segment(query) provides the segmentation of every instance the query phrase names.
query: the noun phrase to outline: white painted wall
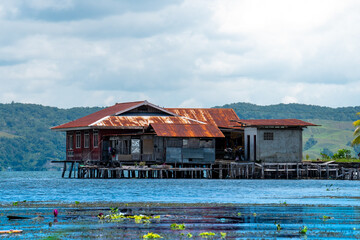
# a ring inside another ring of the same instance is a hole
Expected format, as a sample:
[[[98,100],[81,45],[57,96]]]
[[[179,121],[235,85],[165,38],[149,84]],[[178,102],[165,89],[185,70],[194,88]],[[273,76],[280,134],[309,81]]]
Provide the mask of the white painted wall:
[[[255,161],[254,156],[254,144],[257,144],[255,143],[254,142],[254,136],[258,135],[257,134],[257,128],[245,128],[244,133],[244,137],[245,145],[244,143],[245,151],[245,158],[246,162],[247,160],[251,161]],[[250,152],[248,152],[248,145],[250,144]],[[249,144],[248,141],[248,136],[250,136],[250,142]]]

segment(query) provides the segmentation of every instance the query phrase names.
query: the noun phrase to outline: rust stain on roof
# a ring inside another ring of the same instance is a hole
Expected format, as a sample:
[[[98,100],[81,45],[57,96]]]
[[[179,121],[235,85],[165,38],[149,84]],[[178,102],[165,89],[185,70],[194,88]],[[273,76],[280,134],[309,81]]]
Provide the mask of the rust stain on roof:
[[[153,123],[164,124],[189,124],[187,125],[195,124],[199,124],[198,122],[184,117],[174,117],[154,116],[110,116],[106,118],[93,124],[90,126],[103,127],[146,127]]]
[[[239,123],[243,125],[248,127],[252,126],[256,127],[257,126],[296,126],[302,127],[313,126],[318,126],[318,125],[307,122],[301,120],[295,119],[257,119],[253,120],[239,120]]]
[[[227,128],[242,127],[237,122],[240,120],[233,109],[217,108],[211,108],[207,109],[201,108],[167,108],[165,109],[178,115],[193,119],[220,127]]]
[[[144,103],[146,101],[137,101],[139,102],[135,102],[119,103],[114,105],[103,109],[94,113],[64,124],[51,128],[52,129],[74,128],[81,127],[86,127],[95,122],[103,118],[113,114],[117,113]]]
[[[151,126],[155,131],[158,136],[167,137],[197,137],[220,138],[224,138],[224,136],[222,132],[218,129],[216,125],[206,124],[172,124],[156,123],[152,123]]]

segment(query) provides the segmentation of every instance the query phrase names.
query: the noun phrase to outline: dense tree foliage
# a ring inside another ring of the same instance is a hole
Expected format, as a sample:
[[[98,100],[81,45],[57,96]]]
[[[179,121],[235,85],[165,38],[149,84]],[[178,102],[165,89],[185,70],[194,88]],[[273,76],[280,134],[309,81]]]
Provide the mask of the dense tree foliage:
[[[304,150],[308,150],[309,149],[313,146],[317,144],[317,140],[312,137],[314,136],[311,136],[306,142],[304,148]]]
[[[65,137],[64,133],[51,131],[50,128],[57,125],[68,122],[91,113],[99,110],[101,108],[80,108],[62,109],[32,104],[10,103],[12,104],[0,104],[0,170],[10,167],[15,170],[43,170],[47,168],[46,164],[53,160],[63,160],[65,157]]]
[[[353,121],[357,120],[356,113],[360,111],[360,106],[354,107],[348,107],[334,108],[300,104],[279,104],[275,105],[263,106],[247,103],[231,103],[220,107],[233,108],[238,115],[242,119],[282,119],[286,118],[307,119],[320,119],[324,120],[347,121]]]

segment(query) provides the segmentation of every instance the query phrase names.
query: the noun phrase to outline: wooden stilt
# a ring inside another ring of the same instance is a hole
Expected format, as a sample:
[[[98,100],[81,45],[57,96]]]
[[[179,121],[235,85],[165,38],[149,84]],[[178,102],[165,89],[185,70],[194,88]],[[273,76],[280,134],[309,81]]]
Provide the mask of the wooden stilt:
[[[64,163],[62,175],[62,177],[63,179],[66,171],[67,165],[65,161]]]

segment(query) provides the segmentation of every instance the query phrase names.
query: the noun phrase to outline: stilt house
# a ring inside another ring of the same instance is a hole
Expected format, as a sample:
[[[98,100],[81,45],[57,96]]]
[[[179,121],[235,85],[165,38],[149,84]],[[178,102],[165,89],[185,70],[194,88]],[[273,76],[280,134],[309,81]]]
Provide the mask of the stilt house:
[[[143,163],[147,165],[154,164],[187,165],[211,165],[218,159],[245,161],[272,161],[297,162],[302,160],[302,128],[314,125],[298,120],[240,120],[233,109],[213,108],[209,109],[187,108],[162,108],[146,101],[119,103],[79,119],[51,128],[53,130],[66,132],[66,160],[115,166],[120,165]]]

